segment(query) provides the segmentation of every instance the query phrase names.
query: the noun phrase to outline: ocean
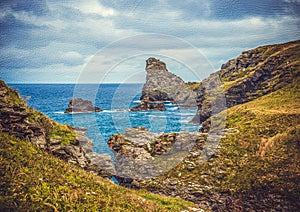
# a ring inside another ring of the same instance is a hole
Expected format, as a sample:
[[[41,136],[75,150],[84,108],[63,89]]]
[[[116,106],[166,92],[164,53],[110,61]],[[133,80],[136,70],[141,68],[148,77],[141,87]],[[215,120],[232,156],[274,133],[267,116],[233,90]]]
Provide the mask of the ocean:
[[[145,111],[129,112],[128,109],[137,105],[141,96],[142,84],[102,84],[98,85],[94,84],[79,85],[71,84],[9,84],[9,86],[17,90],[26,101],[28,105],[42,112],[59,123],[68,124],[75,127],[83,127],[87,129],[87,136],[93,140],[94,144],[94,151],[98,153],[103,153],[110,154],[113,159],[113,154],[106,143],[111,134],[124,133],[127,128],[142,126],[153,132],[160,133],[187,131],[189,132],[198,131],[200,125],[188,123],[196,113],[196,108],[184,109],[179,110],[177,106],[168,101],[164,103],[167,109],[166,111]],[[105,111],[97,113],[73,114],[65,114],[64,112],[68,105],[69,100],[74,97],[80,97],[84,99],[90,100],[98,107]]]

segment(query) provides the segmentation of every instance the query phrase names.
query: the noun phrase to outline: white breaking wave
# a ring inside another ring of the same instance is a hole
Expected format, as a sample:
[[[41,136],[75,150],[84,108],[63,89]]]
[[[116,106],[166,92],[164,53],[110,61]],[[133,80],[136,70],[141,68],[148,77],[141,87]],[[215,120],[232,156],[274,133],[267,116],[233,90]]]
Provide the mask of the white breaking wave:
[[[59,112],[53,112],[56,114],[66,114],[62,111],[57,111]]]
[[[149,115],[149,117],[160,118],[166,118],[166,116],[153,115]]]
[[[129,110],[104,110],[101,112],[108,113],[116,113],[129,112]]]
[[[175,111],[173,110],[178,110],[178,107],[171,107],[173,108],[168,108],[168,110]]]

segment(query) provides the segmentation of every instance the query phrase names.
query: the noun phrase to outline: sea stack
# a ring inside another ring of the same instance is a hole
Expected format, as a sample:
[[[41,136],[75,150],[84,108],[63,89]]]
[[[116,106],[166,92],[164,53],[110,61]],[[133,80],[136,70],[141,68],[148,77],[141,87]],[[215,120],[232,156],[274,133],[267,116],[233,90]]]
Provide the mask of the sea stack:
[[[146,82],[143,87],[142,92],[141,100],[147,99],[151,102],[164,101],[170,101],[184,107],[196,107],[196,92],[190,89],[188,85],[179,77],[172,73],[168,71],[165,63],[153,57],[151,57],[146,60],[146,70],[147,74],[146,78]]]

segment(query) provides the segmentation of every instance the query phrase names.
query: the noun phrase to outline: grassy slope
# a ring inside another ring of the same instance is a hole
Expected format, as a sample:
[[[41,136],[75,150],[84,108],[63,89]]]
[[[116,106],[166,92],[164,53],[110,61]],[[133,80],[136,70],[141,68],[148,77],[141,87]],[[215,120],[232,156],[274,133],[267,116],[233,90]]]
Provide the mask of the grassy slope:
[[[215,157],[206,162],[201,163],[197,160],[193,161],[197,166],[193,171],[189,171],[181,164],[157,180],[163,182],[167,179],[178,180],[187,185],[190,182],[200,185],[194,190],[208,196],[212,191],[232,194],[251,193],[258,196],[259,191],[265,192],[268,191],[282,196],[293,204],[298,202],[300,195],[300,92],[300,78],[284,88],[247,103],[227,109],[227,127],[237,129],[237,133],[227,135],[222,141],[220,150]],[[151,189],[160,186],[157,184],[148,182],[145,186]]]
[[[195,207],[195,205],[177,198],[173,198],[156,195],[145,191],[133,191],[116,185],[109,181],[102,178],[86,172],[74,165],[66,163],[52,156],[37,148],[31,143],[22,141],[3,133],[0,133],[0,159],[1,163],[0,176],[0,210],[11,209],[19,210],[44,211],[66,211],[70,210],[79,211],[163,211],[172,209],[172,211],[180,211],[189,207]]]

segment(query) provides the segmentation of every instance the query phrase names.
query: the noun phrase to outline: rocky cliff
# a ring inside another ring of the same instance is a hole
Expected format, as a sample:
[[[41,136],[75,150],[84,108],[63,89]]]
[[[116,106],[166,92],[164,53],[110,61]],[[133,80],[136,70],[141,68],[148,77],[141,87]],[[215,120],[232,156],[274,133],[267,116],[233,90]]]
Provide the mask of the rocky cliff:
[[[287,43],[275,45],[264,46],[243,52],[240,56],[235,59],[230,60],[226,63],[222,65],[221,69],[203,81],[210,81],[217,76],[222,83],[219,89],[221,89],[226,99],[226,106],[224,109],[253,100],[283,87],[292,82],[294,78],[300,76],[300,65],[299,60],[300,54],[300,41],[296,41]],[[198,88],[198,95],[197,99],[198,105],[198,110],[197,114],[193,120],[195,122],[202,122],[208,119],[212,113],[211,105],[217,102],[219,99],[210,98],[207,91],[207,87],[203,82]],[[205,123],[207,127],[209,124]]]
[[[143,87],[142,92],[141,100],[145,99],[149,99],[151,101],[171,101],[181,106],[187,107],[191,107],[196,106],[196,93],[179,77],[172,73],[168,71],[165,63],[155,58],[151,57],[146,60],[146,70],[147,74],[146,78],[146,82]]]
[[[247,51],[237,58],[223,65],[221,70],[199,83],[198,88],[198,115],[196,119],[202,122],[202,129],[204,133],[199,133],[192,136],[184,133],[153,134],[144,129],[131,129],[125,134],[113,135],[108,142],[111,149],[115,151],[116,161],[125,164],[126,170],[116,170],[125,173],[121,181],[123,185],[146,189],[156,193],[173,196],[177,196],[194,202],[213,211],[264,211],[268,210],[281,211],[294,211],[299,209],[300,181],[300,147],[299,143],[300,137],[300,77],[299,73],[300,55],[299,41],[289,43],[261,47]],[[207,158],[206,154],[211,150],[206,147],[209,135],[221,142],[216,145],[216,151]],[[187,145],[188,153],[176,155],[172,158],[167,158],[176,147],[176,143],[180,145]],[[224,119],[225,128],[220,130],[219,125],[210,126],[210,119],[217,120]],[[161,169],[160,175],[151,175],[150,179],[141,176],[147,175],[148,169],[155,170],[158,174]],[[175,166],[168,170],[168,166],[162,166],[169,161],[176,161]],[[191,149],[188,141],[193,141]],[[225,98],[226,102],[217,104]],[[164,69],[163,65],[156,69]],[[218,78],[222,84],[217,83]],[[181,135],[185,140],[180,140]],[[214,105],[214,111],[210,110]],[[142,174],[138,177],[137,172]],[[217,136],[222,136],[221,140]]]
[[[14,136],[22,140],[30,142],[50,153],[68,162],[76,164],[85,169],[96,173],[102,176],[109,177],[114,173],[114,168],[111,162],[111,159],[109,155],[103,155],[97,154],[92,151],[93,146],[93,142],[85,136],[85,129],[78,129],[65,125],[59,124],[32,108],[29,108],[16,91],[11,89],[2,81],[0,81],[0,131]]]

